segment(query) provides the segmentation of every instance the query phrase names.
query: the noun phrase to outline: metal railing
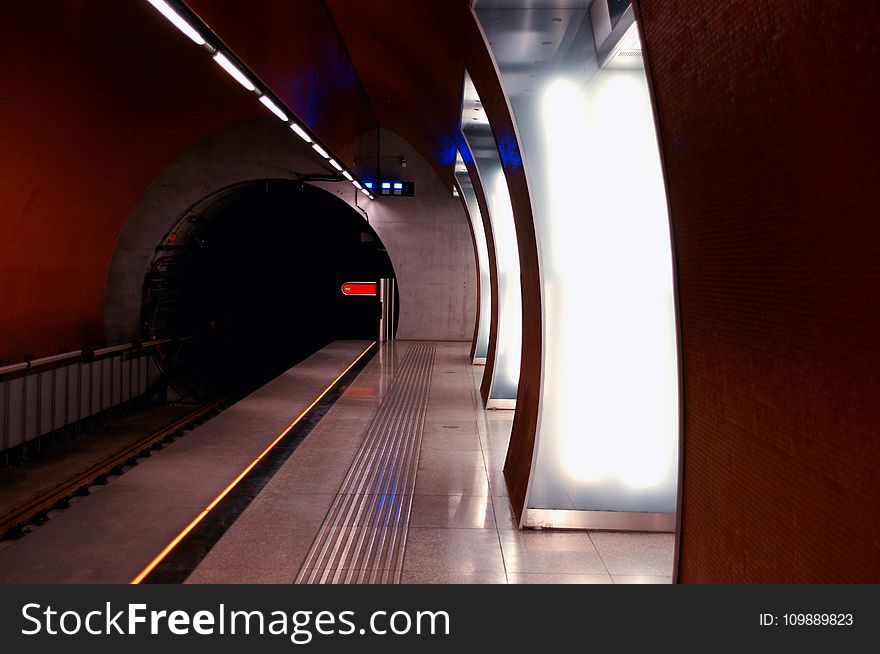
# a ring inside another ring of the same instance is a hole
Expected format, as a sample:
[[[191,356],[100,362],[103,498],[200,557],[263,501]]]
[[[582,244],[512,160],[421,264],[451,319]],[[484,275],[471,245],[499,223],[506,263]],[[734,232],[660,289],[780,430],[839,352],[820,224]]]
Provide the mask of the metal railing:
[[[40,446],[39,438],[65,428],[88,429],[92,426],[89,421],[111,409],[124,405],[144,395],[161,376],[161,370],[150,354],[157,348],[196,338],[190,336],[183,338],[163,338],[140,343],[135,342],[91,350],[83,349],[0,367],[0,451],[8,465],[10,449],[22,446],[26,457],[28,443],[36,440],[36,448]]]

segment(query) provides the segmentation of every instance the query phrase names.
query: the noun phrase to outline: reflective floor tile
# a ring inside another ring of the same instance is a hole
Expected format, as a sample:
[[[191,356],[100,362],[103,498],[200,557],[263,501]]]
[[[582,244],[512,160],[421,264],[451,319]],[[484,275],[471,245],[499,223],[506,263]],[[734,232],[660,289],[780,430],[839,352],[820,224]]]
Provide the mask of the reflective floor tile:
[[[674,534],[603,532],[590,532],[590,536],[609,571],[613,575],[637,575],[662,576],[671,575],[673,563]]]
[[[446,572],[504,572],[504,563],[497,533],[494,529],[444,529],[410,528],[404,563],[404,572],[427,572],[439,574]]]
[[[607,571],[587,534],[580,532],[526,531],[500,530],[499,533],[504,555],[505,565],[509,573],[552,573],[607,574]]]
[[[557,573],[509,573],[508,576],[510,584],[611,584],[612,580],[611,576],[604,574],[579,574]]]
[[[439,495],[416,495],[414,499],[409,523],[413,527],[444,528],[460,528],[493,529],[495,525],[494,512],[490,498],[486,496],[452,495],[447,496]]]

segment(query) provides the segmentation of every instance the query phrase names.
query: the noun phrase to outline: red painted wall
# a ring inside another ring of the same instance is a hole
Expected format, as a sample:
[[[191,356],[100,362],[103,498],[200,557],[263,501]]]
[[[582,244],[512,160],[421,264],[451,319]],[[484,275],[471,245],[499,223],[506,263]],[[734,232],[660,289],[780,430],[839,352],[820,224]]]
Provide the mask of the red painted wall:
[[[876,101],[880,94],[880,7],[877,3],[824,2],[718,3],[637,2],[655,101],[668,185],[679,279],[684,366],[684,462],[679,574],[682,582],[880,582],[880,372],[880,145]]]
[[[405,138],[430,161],[451,192],[464,74],[464,65],[457,41],[457,10],[468,5],[467,0],[424,1],[398,0],[324,0],[350,55],[355,69],[369,97],[375,113],[382,125]],[[376,163],[371,161],[362,174],[372,178]],[[384,156],[396,154],[382,150]]]
[[[336,154],[351,165],[353,143],[358,136],[377,127],[369,101],[329,14],[321,0],[249,0],[189,0],[188,5],[298,116],[306,124],[327,143]]]
[[[3,130],[0,163],[0,359],[20,360],[25,354],[42,355],[101,342],[104,283],[118,231],[145,187],[178,153],[217,130],[262,112],[263,107],[239,91],[205,53],[175,30],[146,2],[58,2],[46,3],[3,3],[1,11],[0,70],[4,71],[0,117]]]
[[[266,109],[221,70],[202,49],[190,42],[145,1],[93,0],[89,2],[50,1],[37,3],[9,2],[0,4],[0,69],[3,73],[0,119],[3,128],[0,149],[0,358],[13,361],[101,343],[103,298],[108,267],[119,230],[138,199],[153,178],[179,154],[211,134],[245,119],[266,115]],[[313,113],[309,122],[334,149],[348,147],[355,134],[376,124],[356,79],[319,0],[260,4],[266,15],[258,15],[251,3],[193,3],[221,7],[230,12],[213,22],[254,20],[240,43],[230,44],[292,107]],[[283,37],[289,46],[267,60],[261,53],[263,34],[276,42]]]

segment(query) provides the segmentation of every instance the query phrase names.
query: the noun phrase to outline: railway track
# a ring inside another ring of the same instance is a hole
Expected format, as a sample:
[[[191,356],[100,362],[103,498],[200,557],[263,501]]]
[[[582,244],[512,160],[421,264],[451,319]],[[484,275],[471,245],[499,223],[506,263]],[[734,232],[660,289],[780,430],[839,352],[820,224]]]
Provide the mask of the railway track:
[[[108,477],[123,474],[124,468],[136,465],[139,459],[148,457],[152,451],[158,450],[179,436],[217,414],[230,402],[228,397],[206,404],[185,416],[139,440],[123,450],[80,472],[73,477],[57,485],[53,489],[10,511],[0,517],[0,538],[5,539],[18,537],[22,535],[26,526],[33,524],[39,525],[46,521],[49,511],[70,507],[70,498],[87,495],[91,486],[106,484]]]

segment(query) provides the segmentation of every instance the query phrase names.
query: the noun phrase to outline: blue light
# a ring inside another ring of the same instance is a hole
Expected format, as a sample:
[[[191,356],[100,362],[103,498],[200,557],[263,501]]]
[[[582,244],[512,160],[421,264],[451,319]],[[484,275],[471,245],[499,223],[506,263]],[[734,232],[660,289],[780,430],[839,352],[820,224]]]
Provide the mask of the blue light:
[[[382,185],[381,185],[383,189],[389,189],[390,187],[390,182],[382,182]]]
[[[402,190],[403,186],[403,184],[399,182],[395,182],[393,188],[396,190]]]
[[[374,184],[372,183],[374,182],[366,182],[365,181],[364,186],[369,189],[373,189]]]
[[[497,140],[498,147],[502,162],[506,169],[518,170],[522,165],[522,157],[520,153],[518,144],[515,136],[508,132],[503,132]]]

